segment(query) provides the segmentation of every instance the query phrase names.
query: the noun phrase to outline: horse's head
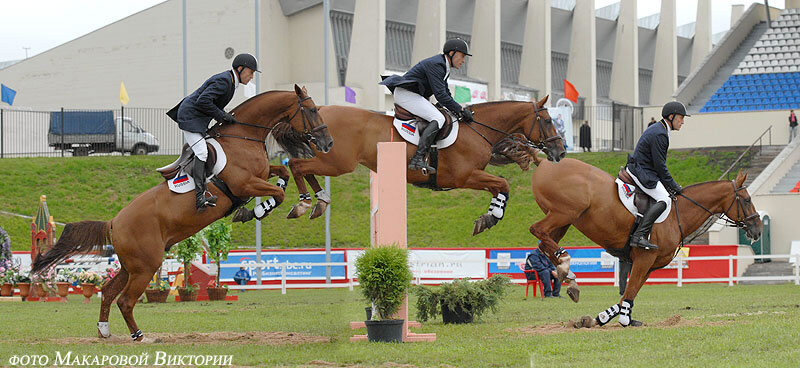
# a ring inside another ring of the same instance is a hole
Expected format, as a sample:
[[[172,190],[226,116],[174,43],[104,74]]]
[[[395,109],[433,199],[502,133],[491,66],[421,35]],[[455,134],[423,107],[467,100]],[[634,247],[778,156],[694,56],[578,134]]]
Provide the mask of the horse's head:
[[[530,140],[538,144],[546,154],[549,161],[558,162],[565,156],[566,151],[563,142],[554,125],[545,105],[549,97],[549,94],[539,101],[533,102],[534,112],[534,119],[523,124],[523,128],[526,132]]]
[[[745,230],[747,237],[755,241],[759,239],[761,235],[763,226],[761,219],[754,206],[751,198],[747,190],[743,185],[748,175],[740,170],[736,178],[732,182],[732,200],[731,204],[725,211],[725,215],[735,223],[737,227],[741,227]]]
[[[308,94],[306,88],[295,85],[294,87],[297,98],[297,109],[290,116],[287,121],[293,128],[296,132],[301,133],[307,141],[314,144],[320,152],[327,153],[333,145],[333,140],[329,133],[328,129],[318,112],[316,105]]]

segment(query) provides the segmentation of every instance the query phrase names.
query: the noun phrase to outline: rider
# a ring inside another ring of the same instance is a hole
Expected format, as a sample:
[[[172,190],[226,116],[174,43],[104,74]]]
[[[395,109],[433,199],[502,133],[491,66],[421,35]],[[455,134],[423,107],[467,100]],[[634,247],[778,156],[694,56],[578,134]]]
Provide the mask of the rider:
[[[654,222],[664,211],[670,198],[670,193],[676,195],[681,193],[682,188],[671,176],[666,165],[666,158],[669,145],[669,134],[671,130],[680,130],[684,122],[684,117],[689,116],[684,105],[677,101],[672,101],[665,104],[662,109],[662,120],[649,126],[642,134],[637,144],[633,155],[628,157],[626,170],[631,175],[637,186],[657,202],[647,209],[644,213],[637,228],[631,236],[630,242],[632,246],[648,249],[659,249],[656,245],[649,243],[649,236]]]
[[[185,139],[195,154],[194,167],[190,170],[195,183],[196,197],[196,207],[201,212],[207,207],[212,207],[216,205],[217,197],[210,193],[208,198],[205,194],[207,190],[205,166],[208,154],[204,138],[209,123],[212,118],[223,123],[232,123],[236,121],[232,114],[226,112],[222,109],[230,102],[239,83],[248,84],[258,70],[256,57],[245,53],[236,56],[233,60],[231,69],[214,75],[167,113],[179,126],[183,133]]]
[[[462,120],[469,123],[473,119],[471,110],[462,108],[452,97],[448,88],[448,81],[451,66],[458,69],[463,65],[467,56],[472,56],[469,52],[469,47],[466,41],[457,38],[446,41],[443,47],[443,52],[421,61],[403,75],[393,75],[379,83],[386,86],[393,92],[395,103],[405,109],[429,123],[420,132],[420,138],[416,153],[411,158],[408,165],[409,170],[425,169],[429,174],[435,174],[436,170],[425,162],[425,156],[428,152],[438,132],[445,122],[445,117],[429,100],[430,96],[434,95],[437,101]]]

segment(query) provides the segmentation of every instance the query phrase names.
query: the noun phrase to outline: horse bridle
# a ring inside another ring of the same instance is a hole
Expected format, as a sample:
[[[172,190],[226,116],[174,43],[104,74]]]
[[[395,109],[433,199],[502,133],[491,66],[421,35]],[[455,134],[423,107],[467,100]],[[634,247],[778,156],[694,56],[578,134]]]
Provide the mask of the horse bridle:
[[[734,192],[734,199],[723,213],[726,214],[731,210],[735,203],[737,207],[737,219],[731,219],[727,216],[721,217],[728,225],[743,229],[746,231],[748,226],[746,222],[758,217],[759,217],[759,213],[754,213],[743,218],[741,218],[744,212],[743,206],[740,200],[741,196],[737,193],[742,190],[746,190],[746,186],[736,187],[735,181],[731,180]],[[677,194],[685,198],[711,215],[716,215],[714,213],[704,206],[682,193]],[[683,232],[678,211],[677,202],[675,206],[676,210],[676,216],[678,220],[678,224],[681,237],[681,246],[683,246]],[[674,199],[677,200],[677,195]]]
[[[316,127],[315,127],[309,122],[310,118],[308,118],[306,109],[301,103],[312,98],[308,96],[304,97],[297,96],[298,102],[297,108],[293,114],[287,119],[282,119],[276,124],[271,127],[242,122],[234,119],[231,124],[236,124],[269,130],[273,130],[281,124],[287,123],[291,122],[300,112],[303,120],[303,137],[310,143],[316,142],[316,138],[312,134],[326,128],[326,124],[322,124]],[[214,137],[228,137],[249,140],[263,143],[263,140],[256,139],[248,137],[223,134],[215,131]]]
[[[528,133],[525,137],[527,141],[520,142],[527,146],[540,149],[546,151],[547,149],[545,144],[555,140],[563,139],[557,134],[554,136],[543,139],[541,138],[545,136],[544,128],[539,115],[539,112],[543,111],[547,111],[547,107],[539,108],[534,101],[532,104],[534,111],[534,120]],[[487,125],[473,119],[473,122],[486,128],[502,134],[515,141],[521,141],[510,133],[501,130]],[[539,142],[532,142],[530,139],[533,129],[537,124],[539,128]],[[489,139],[484,135],[476,130],[473,126],[467,125],[477,133],[492,147],[493,145]],[[472,110],[471,106],[466,107]]]

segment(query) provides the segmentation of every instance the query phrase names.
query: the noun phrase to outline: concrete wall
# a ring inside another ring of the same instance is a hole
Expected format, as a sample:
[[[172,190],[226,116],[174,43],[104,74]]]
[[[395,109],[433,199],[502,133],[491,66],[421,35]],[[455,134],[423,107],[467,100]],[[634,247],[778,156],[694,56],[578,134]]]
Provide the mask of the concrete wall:
[[[697,114],[687,118],[684,125],[680,131],[671,133],[670,144],[670,149],[685,148],[731,146],[748,146],[771,125],[771,136],[772,144],[786,144],[788,140],[788,111],[763,111],[759,112],[746,112]],[[644,108],[645,120],[649,121],[649,116],[655,116],[657,120],[660,119],[661,107]],[[763,144],[769,144],[769,135],[765,135]]]

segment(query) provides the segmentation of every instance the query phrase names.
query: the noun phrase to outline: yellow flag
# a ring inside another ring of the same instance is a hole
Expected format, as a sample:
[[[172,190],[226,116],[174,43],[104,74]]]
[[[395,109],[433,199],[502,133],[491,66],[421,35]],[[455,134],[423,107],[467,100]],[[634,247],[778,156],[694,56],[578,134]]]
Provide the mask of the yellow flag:
[[[130,100],[128,94],[124,85],[124,82],[121,82],[120,93],[120,100],[123,105],[127,105]]]

